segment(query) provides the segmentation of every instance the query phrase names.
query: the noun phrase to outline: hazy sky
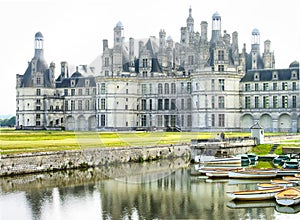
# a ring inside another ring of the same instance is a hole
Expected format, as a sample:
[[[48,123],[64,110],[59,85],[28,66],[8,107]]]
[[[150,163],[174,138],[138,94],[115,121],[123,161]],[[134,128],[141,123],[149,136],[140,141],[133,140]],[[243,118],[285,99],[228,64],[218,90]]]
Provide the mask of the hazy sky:
[[[194,21],[195,31],[200,31],[200,21],[208,21],[208,38],[211,32],[211,21],[213,13],[219,12],[222,18],[222,31],[226,30],[230,34],[237,30],[239,37],[240,53],[244,42],[247,46],[247,52],[251,51],[251,31],[255,28],[260,29],[261,49],[262,52],[264,40],[271,40],[271,50],[275,52],[276,68],[287,68],[291,62],[295,60],[300,61],[300,20],[299,16],[300,8],[300,0],[278,0],[274,1],[268,0],[0,0],[0,24],[1,29],[0,40],[1,75],[0,86],[1,103],[0,108],[0,114],[15,114],[15,90],[16,74],[24,74],[27,66],[34,54],[34,34],[39,31],[44,35],[44,55],[48,64],[53,61],[56,65],[56,77],[59,75],[60,61],[66,61],[71,65],[89,64],[102,52],[102,39],[108,39],[110,48],[113,44],[113,29],[119,20],[123,23],[126,41],[131,37],[137,39],[152,36],[158,37],[159,29],[164,29],[167,35],[172,37],[175,42],[180,41],[180,28],[186,25],[190,5]]]

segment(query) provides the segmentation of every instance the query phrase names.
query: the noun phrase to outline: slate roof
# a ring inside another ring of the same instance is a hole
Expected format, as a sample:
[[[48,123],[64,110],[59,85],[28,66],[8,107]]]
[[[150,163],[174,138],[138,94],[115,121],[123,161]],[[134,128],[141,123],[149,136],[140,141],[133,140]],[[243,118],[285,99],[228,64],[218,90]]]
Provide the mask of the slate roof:
[[[273,79],[273,72],[277,72],[277,79],[275,80],[284,81],[291,80],[292,76],[292,71],[296,71],[297,77],[296,79],[299,80],[299,66],[298,68],[280,69],[263,69],[253,70],[249,70],[241,80],[241,82],[263,81],[272,81]],[[259,73],[259,80],[254,80],[254,77],[255,73]]]

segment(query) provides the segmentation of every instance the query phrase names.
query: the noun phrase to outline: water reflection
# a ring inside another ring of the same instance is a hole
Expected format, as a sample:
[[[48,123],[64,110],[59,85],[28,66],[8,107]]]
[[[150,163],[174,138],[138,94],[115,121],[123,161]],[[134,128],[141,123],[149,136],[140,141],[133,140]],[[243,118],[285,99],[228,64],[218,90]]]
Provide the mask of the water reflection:
[[[248,204],[230,201],[226,196],[226,191],[232,191],[240,189],[254,188],[256,183],[241,183],[225,181],[209,181],[196,177],[191,177],[187,162],[179,160],[137,164],[130,164],[96,168],[85,171],[71,171],[21,176],[0,179],[1,187],[0,200],[1,210],[0,219],[37,219],[61,219],[66,220],[73,219],[231,219],[279,219],[289,217],[300,218],[299,212],[296,207],[292,210],[277,206],[274,201],[268,201],[263,204]]]

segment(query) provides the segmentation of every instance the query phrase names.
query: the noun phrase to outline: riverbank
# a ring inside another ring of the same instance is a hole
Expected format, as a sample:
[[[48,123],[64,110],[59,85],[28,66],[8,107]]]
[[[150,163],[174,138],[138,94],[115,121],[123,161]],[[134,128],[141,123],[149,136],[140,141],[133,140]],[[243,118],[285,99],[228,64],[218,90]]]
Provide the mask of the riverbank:
[[[93,148],[67,151],[47,152],[38,152],[22,154],[5,155],[1,155],[0,166],[0,176],[14,175],[32,173],[54,171],[72,169],[84,169],[90,167],[94,167],[112,164],[149,161],[158,159],[183,158],[187,161],[189,161],[190,155],[190,147],[187,145],[164,145],[160,146],[127,147],[103,148]]]

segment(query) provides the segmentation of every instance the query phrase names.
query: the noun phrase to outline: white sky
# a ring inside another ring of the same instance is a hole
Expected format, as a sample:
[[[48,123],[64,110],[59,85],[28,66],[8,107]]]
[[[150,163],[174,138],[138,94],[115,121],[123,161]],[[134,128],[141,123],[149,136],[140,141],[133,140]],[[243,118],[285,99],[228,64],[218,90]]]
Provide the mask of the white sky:
[[[15,114],[15,90],[16,74],[24,74],[27,66],[27,62],[31,60],[34,54],[34,34],[39,31],[44,35],[44,54],[48,65],[53,61],[56,65],[56,78],[59,73],[61,61],[66,61],[71,65],[89,64],[102,52],[102,40],[107,38],[111,48],[113,40],[113,29],[118,21],[123,22],[126,41],[131,37],[137,39],[152,36],[158,37],[159,29],[164,29],[167,35],[172,37],[177,43],[180,39],[180,28],[186,25],[190,5],[194,21],[195,31],[200,31],[200,21],[207,21],[209,37],[211,32],[211,19],[214,12],[218,11],[222,18],[222,31],[226,30],[230,34],[237,30],[239,38],[240,53],[244,42],[247,46],[247,52],[250,52],[251,40],[251,31],[257,27],[260,31],[261,53],[263,49],[263,42],[267,39],[271,40],[271,50],[275,52],[276,68],[287,68],[291,62],[295,60],[300,61],[300,20],[299,16],[300,10],[300,0],[278,0],[274,1],[268,0],[126,0],[0,0],[0,54],[1,66],[0,95],[1,99],[0,110],[0,115],[7,114]]]

